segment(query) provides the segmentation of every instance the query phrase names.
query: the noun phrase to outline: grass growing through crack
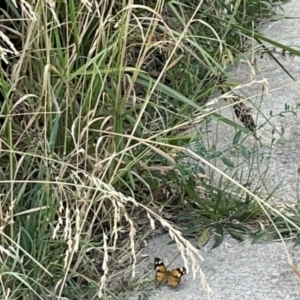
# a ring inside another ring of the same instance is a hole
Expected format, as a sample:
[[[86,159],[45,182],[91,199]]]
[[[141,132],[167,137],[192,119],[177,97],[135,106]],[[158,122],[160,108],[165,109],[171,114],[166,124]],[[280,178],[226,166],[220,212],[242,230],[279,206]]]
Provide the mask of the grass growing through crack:
[[[241,190],[222,178],[218,187],[213,187],[192,175],[202,173],[189,167],[181,156],[196,139],[200,150],[189,150],[188,155],[201,162],[220,158],[218,150],[212,146],[205,147],[192,129],[198,129],[212,119],[249,133],[242,125],[205,110],[203,106],[216,89],[230,85],[218,79],[226,76],[226,68],[234,61],[246,55],[241,49],[246,35],[253,32],[251,20],[268,13],[270,8],[256,1],[230,6],[224,1],[210,4],[193,1],[181,4],[170,1],[158,1],[155,5],[143,2],[137,3],[70,1],[46,1],[45,5],[23,0],[17,8],[12,1],[7,0],[1,11],[6,21],[0,28],[2,67],[0,87],[2,97],[1,116],[1,189],[0,230],[2,260],[1,269],[2,298],[7,299],[55,299],[62,296],[72,299],[118,298],[122,290],[113,285],[114,281],[126,283],[120,274],[125,264],[131,262],[133,273],[144,227],[153,232],[155,226],[162,225],[176,242],[184,257],[188,256],[196,268],[199,252],[163,216],[196,207],[201,228],[216,224],[217,234],[226,229],[240,231],[230,219],[242,213],[258,218],[262,213],[250,196],[242,206],[236,205]],[[222,156],[222,161],[231,169],[231,159]],[[192,213],[187,221],[195,232],[196,224],[191,224]],[[236,138],[234,146],[238,147],[240,138]],[[239,148],[246,158],[248,152]],[[182,222],[179,216],[172,221]],[[242,222],[250,220],[243,215]]]

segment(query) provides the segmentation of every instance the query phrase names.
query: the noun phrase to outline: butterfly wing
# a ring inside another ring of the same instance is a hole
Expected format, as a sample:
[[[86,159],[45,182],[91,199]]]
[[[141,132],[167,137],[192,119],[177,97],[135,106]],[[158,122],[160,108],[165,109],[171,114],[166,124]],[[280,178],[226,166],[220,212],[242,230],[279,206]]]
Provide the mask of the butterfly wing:
[[[167,284],[173,287],[175,287],[180,283],[181,279],[182,276],[186,274],[186,269],[183,267],[175,269],[174,269],[169,272],[168,273],[167,280]]]
[[[154,265],[156,273],[155,272],[155,277],[156,281],[160,284],[166,279],[167,273],[167,269],[161,259],[160,259],[156,257],[154,261]]]

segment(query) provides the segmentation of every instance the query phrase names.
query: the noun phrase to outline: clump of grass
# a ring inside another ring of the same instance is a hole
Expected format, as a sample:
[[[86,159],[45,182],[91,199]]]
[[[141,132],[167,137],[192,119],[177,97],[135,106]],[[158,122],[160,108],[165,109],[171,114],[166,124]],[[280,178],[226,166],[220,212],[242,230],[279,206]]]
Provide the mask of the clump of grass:
[[[199,253],[187,240],[158,213],[158,208],[171,204],[171,208],[186,207],[186,196],[195,195],[192,205],[198,205],[200,216],[216,221],[228,214],[224,209],[212,211],[198,194],[191,172],[184,174],[179,154],[195,139],[195,134],[185,131],[201,123],[209,116],[236,127],[240,126],[215,114],[205,112],[203,106],[218,85],[219,78],[226,76],[225,69],[234,59],[243,43],[236,24],[237,20],[244,37],[251,23],[246,14],[257,5],[265,10],[264,2],[251,1],[245,5],[228,6],[225,2],[211,3],[208,10],[198,2],[174,4],[170,1],[159,1],[155,4],[76,1],[60,2],[46,1],[45,6],[24,0],[15,7],[14,2],[7,0],[5,9],[1,10],[6,23],[0,30],[2,67],[0,81],[1,103],[1,188],[0,231],[2,260],[1,271],[2,296],[6,299],[41,299],[46,297],[91,298],[98,296],[118,298],[114,290],[107,288],[124,264],[131,262],[134,273],[139,247],[139,235],[144,227],[154,230],[158,224],[162,225],[176,242],[186,264],[188,256],[196,273]],[[206,193],[215,194],[207,185]]]

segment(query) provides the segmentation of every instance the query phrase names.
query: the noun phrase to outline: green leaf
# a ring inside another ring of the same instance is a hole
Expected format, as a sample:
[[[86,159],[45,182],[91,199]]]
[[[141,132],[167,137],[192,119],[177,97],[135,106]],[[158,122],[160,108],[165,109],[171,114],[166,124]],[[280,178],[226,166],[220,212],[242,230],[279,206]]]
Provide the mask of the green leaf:
[[[193,237],[203,230],[203,225],[201,224],[194,225],[188,226],[183,232],[183,236],[186,237]],[[191,220],[190,217],[186,216],[181,216],[177,217],[176,215],[176,221],[182,223],[187,222]]]
[[[233,145],[234,145],[238,144],[240,140],[242,135],[242,131],[240,129],[235,135],[233,139]]]
[[[223,230],[222,226],[218,224],[218,226],[217,224],[215,230],[214,241],[215,241],[211,249],[213,249],[219,246],[223,241]]]
[[[227,228],[228,231],[232,237],[241,241],[245,239],[246,235],[245,233],[236,229],[231,228]]]
[[[233,168],[234,167],[234,163],[232,161],[225,157],[221,157],[222,162],[227,166]]]
[[[222,151],[214,150],[213,151],[209,151],[206,156],[207,159],[211,159],[219,157],[222,155]]]
[[[241,154],[245,159],[249,159],[250,155],[250,153],[248,149],[242,145],[240,145],[239,148]]]
[[[204,228],[200,234],[197,239],[197,246],[200,248],[206,244],[209,239],[211,235],[211,232],[209,226],[208,228]]]
[[[298,234],[295,239],[294,242],[294,247],[298,246],[300,243],[300,234]]]
[[[269,232],[265,231],[264,231],[260,233],[254,237],[251,243],[252,245],[260,242],[265,240],[270,236]]]
[[[212,152],[212,156],[215,158],[220,157],[222,155],[222,151],[221,151],[216,150]]]
[[[246,226],[239,224],[234,224],[230,225],[230,227],[242,232],[245,232],[243,233],[247,235],[251,235],[253,234],[251,230]]]
[[[276,216],[273,218],[273,222],[277,225],[286,224],[286,220],[282,217],[280,216]]]

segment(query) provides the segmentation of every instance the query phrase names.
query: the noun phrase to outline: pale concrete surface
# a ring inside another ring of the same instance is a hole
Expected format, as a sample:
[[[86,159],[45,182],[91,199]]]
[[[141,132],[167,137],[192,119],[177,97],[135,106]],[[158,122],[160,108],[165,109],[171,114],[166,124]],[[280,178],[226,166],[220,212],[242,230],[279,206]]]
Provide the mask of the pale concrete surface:
[[[228,236],[225,241],[220,247],[210,250],[212,244],[210,241],[203,249],[199,250],[205,262],[199,261],[208,283],[212,291],[210,295],[213,300],[293,300],[300,299],[300,278],[296,275],[288,264],[283,245],[281,242],[271,242],[260,244],[251,245],[250,241],[240,243]],[[144,251],[145,254],[149,254],[149,259],[146,260],[137,276],[146,273],[145,280],[153,280],[153,287],[154,291],[150,292],[143,291],[149,300],[164,300],[179,299],[192,300],[209,299],[200,282],[199,276],[194,280],[191,272],[183,277],[179,286],[176,289],[165,286],[154,288],[154,271],[149,267],[156,256],[162,257],[167,265],[178,253],[173,244],[168,246],[169,237],[163,236],[152,240]],[[288,249],[291,256],[296,267],[300,265],[299,248],[294,248],[292,243],[288,243]],[[177,267],[184,266],[180,257],[171,264],[171,267]],[[138,300],[139,293],[128,298],[130,300]]]
[[[226,243],[215,249],[210,250],[211,244],[199,250],[205,262],[198,261],[212,291],[210,295],[212,300],[257,300],[281,300],[286,299],[293,300],[300,299],[300,278],[291,270],[282,242],[270,242],[252,246],[249,241],[241,244],[227,237]],[[262,126],[259,130],[261,137],[260,143],[254,139],[248,138],[244,144],[249,147],[256,144],[258,151],[258,156],[251,166],[241,166],[242,170],[254,169],[253,182],[262,171],[267,170],[266,185],[269,190],[281,182],[280,191],[276,193],[276,202],[289,203],[296,203],[297,177],[297,170],[300,166],[300,116],[289,113],[284,117],[277,116],[271,120],[271,125]],[[241,64],[231,71],[233,77],[237,78],[242,83],[248,83],[252,81],[265,79],[269,86],[269,96],[264,93],[261,97],[262,89],[262,84],[254,84],[249,87],[243,88],[242,92],[249,96],[265,115],[269,118],[271,109],[274,115],[284,111],[285,103],[294,107],[300,103],[300,90],[299,86],[300,74],[300,58],[281,57],[275,54],[276,56],[296,80],[292,81],[275,63],[266,56],[262,59],[256,56],[258,72],[252,76],[247,64]],[[284,19],[274,22],[269,22],[261,26],[261,32],[270,38],[296,48],[300,48],[300,0],[293,0],[283,5],[286,15],[295,19]],[[154,288],[154,279],[153,284],[154,291],[144,293],[148,298],[139,298],[152,300],[165,299],[192,300],[209,299],[198,278],[193,280],[191,272],[182,278],[182,282],[178,288],[172,289],[165,286]],[[168,264],[178,253],[175,244],[167,245],[168,237],[164,236],[152,239],[142,253],[148,258],[137,276],[147,273],[145,278],[154,278],[154,270],[150,270],[155,256],[162,258]],[[218,146],[224,149],[232,143],[234,132],[225,126],[217,126],[212,130],[218,130]],[[299,247],[294,248],[291,242],[288,242],[288,249],[296,267],[300,267]],[[280,136],[277,132],[272,136],[273,126],[279,131],[284,128],[284,143],[277,143]],[[221,108],[220,113],[232,119],[232,114],[231,110]],[[266,121],[262,114],[258,114],[256,120],[259,127]],[[170,267],[178,267],[182,266],[181,258],[177,258]],[[140,294],[135,294],[127,299],[137,300]],[[274,136],[277,141],[271,146],[271,141]],[[213,133],[210,138],[216,138]]]

